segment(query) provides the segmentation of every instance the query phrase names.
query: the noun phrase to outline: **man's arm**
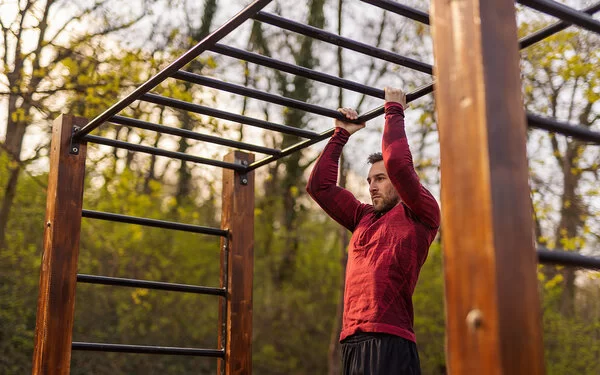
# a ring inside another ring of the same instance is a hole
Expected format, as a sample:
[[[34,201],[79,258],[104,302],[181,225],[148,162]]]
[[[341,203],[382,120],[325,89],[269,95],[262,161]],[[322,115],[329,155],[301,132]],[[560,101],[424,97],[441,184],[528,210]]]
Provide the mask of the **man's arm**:
[[[339,162],[343,147],[348,140],[351,134],[365,126],[364,124],[353,124],[337,120],[335,132],[316,162],[309,179],[306,190],[309,194],[324,210],[327,214],[339,223],[351,231],[353,231],[368,206],[359,202],[352,193],[347,190],[342,188],[337,185]],[[356,119],[357,115],[355,111],[348,109],[339,109],[348,119]]]
[[[386,88],[385,122],[382,144],[383,157],[386,170],[392,183],[398,192],[402,200],[408,207],[425,224],[433,228],[440,227],[440,213],[438,204],[432,194],[421,184],[414,167],[405,131],[404,118],[404,110],[406,103],[405,95],[401,90]]]

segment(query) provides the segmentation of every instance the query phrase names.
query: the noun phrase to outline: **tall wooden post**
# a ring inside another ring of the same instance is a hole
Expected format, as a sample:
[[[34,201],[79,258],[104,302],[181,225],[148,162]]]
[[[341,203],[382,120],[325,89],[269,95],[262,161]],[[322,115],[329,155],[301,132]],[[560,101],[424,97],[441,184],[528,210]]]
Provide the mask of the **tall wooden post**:
[[[61,114],[54,122],[52,132],[45,227],[42,260],[40,277],[32,374],[64,375],[69,374],[70,366],[77,266],[79,247],[86,151],[86,144],[71,145],[71,139],[74,126],[82,127],[87,123],[86,119]]]
[[[537,289],[536,262],[526,154],[526,128],[521,91],[514,0],[485,1],[481,0],[433,0],[431,14],[434,45],[436,85],[436,102],[441,146],[443,237],[446,288],[447,353],[449,374],[523,374],[532,375],[544,373],[540,302]]]
[[[224,338],[223,331],[219,330],[219,341],[225,348],[225,361],[219,361],[218,374],[235,375],[252,375],[252,313],[254,228],[254,171],[246,174],[224,169],[223,174],[222,205],[222,221],[221,228],[229,230],[229,237],[223,240],[222,244],[221,267],[221,286],[228,289],[225,312],[221,301],[219,326],[227,325]],[[238,151],[233,151],[225,156],[224,161],[248,165],[254,161],[254,155]]]

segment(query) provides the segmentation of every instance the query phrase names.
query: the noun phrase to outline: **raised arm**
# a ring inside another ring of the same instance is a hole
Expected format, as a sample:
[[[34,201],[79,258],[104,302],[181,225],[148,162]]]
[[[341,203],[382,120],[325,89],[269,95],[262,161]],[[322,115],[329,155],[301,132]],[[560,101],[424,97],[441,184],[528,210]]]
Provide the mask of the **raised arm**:
[[[306,189],[309,194],[324,210],[333,219],[351,231],[353,231],[360,220],[365,211],[370,206],[363,204],[357,200],[351,192],[342,188],[337,185],[339,162],[343,147],[347,142],[351,134],[365,126],[362,124],[352,124],[336,120],[336,128],[334,133],[315,164],[309,179]],[[355,119],[357,116],[353,110],[345,109],[339,110],[346,115],[349,119]]]
[[[404,116],[404,109],[406,105],[405,95],[401,90],[386,88],[385,119],[385,125],[382,142],[383,159],[389,177],[404,203],[423,223],[435,229],[440,226],[440,213],[438,204],[432,195],[421,183],[415,170],[405,131]]]

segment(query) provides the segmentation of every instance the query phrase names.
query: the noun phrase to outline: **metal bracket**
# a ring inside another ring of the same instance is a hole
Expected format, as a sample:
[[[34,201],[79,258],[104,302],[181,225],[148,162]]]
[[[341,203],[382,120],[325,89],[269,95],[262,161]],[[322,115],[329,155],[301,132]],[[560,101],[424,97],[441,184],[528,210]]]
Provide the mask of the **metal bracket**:
[[[69,153],[74,155],[78,155],[79,153],[80,147],[80,143],[77,139],[76,141],[74,136],[81,128],[82,127],[74,126],[72,132],[72,134],[69,149]]]
[[[242,185],[247,185],[248,183],[248,178],[246,170],[243,170],[245,171],[239,173],[240,177],[240,181]],[[248,162],[245,160],[236,160],[236,162],[238,162],[241,164],[246,167],[248,166]]]

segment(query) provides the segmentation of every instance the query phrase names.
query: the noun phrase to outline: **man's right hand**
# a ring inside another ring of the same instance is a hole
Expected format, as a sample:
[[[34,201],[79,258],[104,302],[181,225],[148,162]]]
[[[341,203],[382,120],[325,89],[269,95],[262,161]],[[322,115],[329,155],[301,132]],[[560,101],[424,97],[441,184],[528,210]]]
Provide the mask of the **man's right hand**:
[[[335,119],[335,126],[342,128],[348,131],[351,135],[357,131],[365,127],[365,122],[359,123],[352,123],[344,121],[339,119]],[[339,108],[338,111],[344,115],[348,120],[356,120],[358,117],[358,113],[354,109],[350,108]]]

